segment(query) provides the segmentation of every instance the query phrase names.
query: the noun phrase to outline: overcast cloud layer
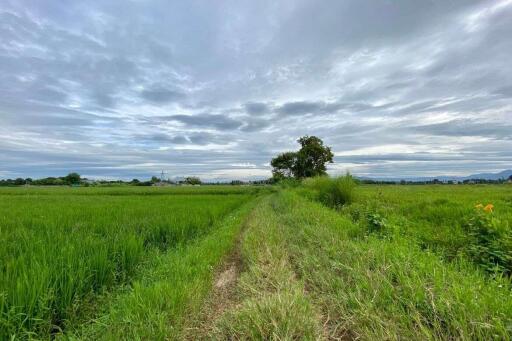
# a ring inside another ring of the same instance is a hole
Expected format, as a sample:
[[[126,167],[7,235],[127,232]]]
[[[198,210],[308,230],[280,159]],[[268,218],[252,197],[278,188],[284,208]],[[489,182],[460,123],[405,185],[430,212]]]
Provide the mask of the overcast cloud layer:
[[[512,1],[426,0],[264,1],[120,1],[0,0],[0,178],[56,176],[75,170],[88,177],[113,178],[147,178],[164,170],[171,176],[197,175],[208,179],[241,179],[270,177],[269,159],[276,153],[297,148],[295,140],[303,134],[317,135],[333,148],[336,156],[330,173],[349,171],[361,176],[398,177],[465,174],[503,170],[512,166]]]

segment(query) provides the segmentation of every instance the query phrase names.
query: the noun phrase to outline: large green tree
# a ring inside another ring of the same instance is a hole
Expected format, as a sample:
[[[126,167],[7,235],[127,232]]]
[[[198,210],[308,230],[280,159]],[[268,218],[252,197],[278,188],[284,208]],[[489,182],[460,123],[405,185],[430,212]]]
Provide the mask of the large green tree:
[[[288,152],[280,154],[270,161],[273,168],[273,175],[276,180],[289,177],[302,178],[318,176],[326,174],[326,163],[333,163],[333,154],[331,151],[330,147],[324,145],[322,140],[315,136],[303,136],[296,141],[302,146],[297,152]]]
[[[76,184],[80,183],[81,178],[79,174],[75,172],[71,173],[70,173],[62,179],[67,183],[70,184]]]
[[[272,172],[274,179],[279,180],[284,178],[293,177],[293,169],[295,165],[297,157],[297,152],[286,152],[280,154],[276,157],[271,160],[271,165],[273,168]]]

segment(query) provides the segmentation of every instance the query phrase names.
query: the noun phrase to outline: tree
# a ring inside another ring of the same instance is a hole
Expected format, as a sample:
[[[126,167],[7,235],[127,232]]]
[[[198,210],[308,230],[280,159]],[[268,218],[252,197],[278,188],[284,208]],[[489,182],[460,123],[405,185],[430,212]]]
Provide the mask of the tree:
[[[17,185],[24,185],[26,183],[24,179],[22,178],[18,178],[14,180],[14,184]]]
[[[200,178],[192,176],[191,177],[187,177],[185,180],[186,183],[192,185],[197,185],[201,184],[201,182]]]
[[[296,162],[297,156],[297,152],[286,152],[279,155],[270,161],[273,168],[272,172],[274,179],[279,180],[285,178],[291,177],[293,174],[293,170]]]
[[[70,173],[62,179],[67,183],[70,184],[76,184],[80,183],[81,178],[79,174],[75,172],[71,173]]]
[[[156,183],[160,182],[160,179],[158,177],[154,176],[152,176],[151,181],[150,179],[151,183]]]
[[[303,136],[298,141],[301,145],[301,149],[298,151],[296,163],[294,167],[294,174],[296,178],[304,178],[325,175],[326,173],[326,168],[325,163],[333,163],[333,154],[331,151],[330,147],[324,146],[322,140],[315,136]]]
[[[331,151],[330,147],[324,146],[323,141],[319,138],[315,136],[307,136],[307,135],[298,139],[297,141],[301,146],[300,150],[296,152],[288,152],[280,154],[271,161],[273,176],[277,180],[293,176],[298,179],[302,178],[326,175],[326,163],[333,163],[333,154]]]

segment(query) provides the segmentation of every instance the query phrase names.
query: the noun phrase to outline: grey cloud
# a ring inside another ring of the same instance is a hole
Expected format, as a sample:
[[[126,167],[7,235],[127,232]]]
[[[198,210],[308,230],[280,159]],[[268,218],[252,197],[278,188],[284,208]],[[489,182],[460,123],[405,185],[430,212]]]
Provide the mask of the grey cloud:
[[[242,127],[241,130],[245,132],[256,132],[268,127],[271,126],[271,119],[248,119]]]
[[[0,14],[0,173],[20,176],[57,175],[71,169],[97,176],[143,177],[166,168],[177,174],[225,174],[235,164],[265,165],[275,153],[296,147],[296,138],[307,133],[320,136],[339,153],[361,150],[365,155],[337,156],[337,164],[356,164],[355,174],[416,174],[448,171],[469,173],[510,166],[512,143],[510,138],[512,70],[509,60],[511,55],[512,5],[503,1],[385,1],[357,0],[316,2],[309,0],[214,2],[184,2],[102,1],[74,2],[63,5],[60,0],[3,2]],[[400,145],[406,152],[388,150]]]
[[[338,101],[298,101],[285,103],[277,108],[276,111],[280,114],[286,116],[296,116],[314,114],[335,114],[341,111],[348,112],[365,112],[371,110],[383,110],[390,106],[389,104],[385,105],[379,105],[377,106],[362,102],[352,101],[346,101],[340,100]]]
[[[195,145],[220,144],[224,144],[229,141],[229,137],[222,135],[213,134],[208,132],[189,132],[185,133],[181,133],[177,134],[173,133],[158,133],[146,135],[135,135],[133,139],[145,141],[150,141],[159,145],[175,144],[176,145],[190,144]]]
[[[142,98],[157,104],[164,104],[169,102],[173,102],[184,98],[186,96],[182,92],[166,89],[161,88],[159,89],[145,90],[141,92]]]
[[[156,133],[158,134],[154,134],[147,136],[135,136],[135,138],[145,139],[158,143],[162,143],[181,144],[185,144],[189,142],[189,141],[185,136],[181,135],[169,135],[162,133]]]
[[[221,130],[233,130],[238,128],[243,124],[241,122],[229,117],[221,115],[211,114],[182,115],[175,115],[165,116],[158,118],[167,121],[176,121],[184,124],[191,127],[215,128]]]
[[[302,115],[309,114],[330,113],[328,112],[334,113],[341,107],[336,103],[315,102],[301,101],[295,102],[289,102],[284,104],[277,109],[277,112],[284,115]]]
[[[267,104],[259,102],[249,102],[245,104],[245,106],[246,112],[249,114],[263,114],[268,112],[269,111],[269,107]]]
[[[466,119],[459,119],[441,123],[411,127],[411,130],[424,134],[446,136],[475,136],[490,137],[500,139],[512,140],[512,125],[508,122],[485,122]]]

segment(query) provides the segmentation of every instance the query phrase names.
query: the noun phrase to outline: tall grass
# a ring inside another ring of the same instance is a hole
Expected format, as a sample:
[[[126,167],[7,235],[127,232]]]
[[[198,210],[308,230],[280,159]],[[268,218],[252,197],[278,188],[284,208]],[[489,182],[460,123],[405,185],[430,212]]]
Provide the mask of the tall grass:
[[[492,339],[509,340],[512,334],[512,301],[510,297],[510,280],[502,277],[491,279],[464,258],[454,262],[445,262],[435,253],[422,249],[407,235],[397,235],[387,238],[371,235],[360,238],[366,231],[342,214],[305,200],[290,192],[283,192],[273,206],[274,213],[268,215],[278,215],[282,233],[287,240],[285,244],[298,277],[306,282],[309,296],[322,313],[328,338],[377,340],[388,339],[436,339],[485,340]]]
[[[304,282],[297,278],[292,265],[285,237],[281,226],[271,207],[271,198],[266,198],[253,212],[247,224],[247,230],[244,237],[242,251],[246,270],[238,282],[238,290],[241,301],[234,304],[233,308],[213,322],[212,331],[209,339],[218,340],[312,340],[317,339],[321,332],[321,324],[318,318],[318,313],[313,306],[310,298],[306,293]]]
[[[317,200],[330,207],[334,208],[338,208],[344,205],[349,204],[354,201],[354,190],[356,186],[356,183],[353,177],[348,173],[344,176],[332,177],[324,176],[311,178],[304,180],[304,187],[311,191],[312,196]]]
[[[120,290],[113,294],[90,324],[75,325],[62,335],[62,339],[113,340],[156,340],[183,339],[184,329],[187,319],[195,317],[211,287],[214,270],[219,263],[234,246],[247,214],[254,205],[251,201],[215,222],[209,233],[181,246],[165,252],[157,252],[135,277],[130,290]]]
[[[504,185],[400,186],[359,186],[358,191],[358,200],[352,205],[343,208],[342,212],[367,231],[374,231],[375,222],[386,222],[378,229],[380,234],[392,238],[405,236],[416,243],[423,249],[432,250],[446,260],[456,260],[462,257],[473,262],[493,276],[512,273],[512,194],[510,186]],[[495,206],[493,212],[485,212],[474,207],[479,203],[491,203]]]
[[[0,281],[0,339],[6,339],[11,336],[46,335],[59,331],[65,324],[66,320],[73,317],[80,309],[81,302],[85,299],[130,279],[138,265],[144,260],[148,250],[154,248],[165,249],[195,238],[208,232],[212,224],[249,199],[249,195],[240,194],[219,196],[210,194],[178,195],[144,195],[144,192],[110,195],[104,195],[104,188],[95,195],[89,188],[86,195],[71,195],[68,188],[64,195],[61,189],[37,189],[34,193],[26,192],[22,195],[0,192]]]

